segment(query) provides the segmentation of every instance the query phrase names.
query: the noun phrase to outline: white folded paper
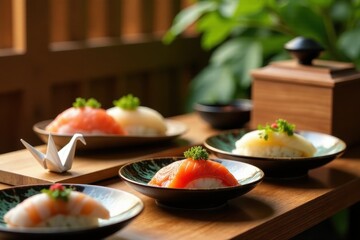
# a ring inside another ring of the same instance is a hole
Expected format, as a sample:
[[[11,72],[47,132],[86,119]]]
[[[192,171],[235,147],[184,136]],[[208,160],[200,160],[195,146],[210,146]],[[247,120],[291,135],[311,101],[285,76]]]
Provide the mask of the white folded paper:
[[[56,146],[50,133],[48,139],[47,151],[46,154],[39,151],[21,138],[20,140],[23,144],[30,152],[40,164],[44,169],[47,169],[52,172],[56,172],[60,173],[65,172],[71,169],[75,153],[77,140],[80,140],[85,146],[86,144],[85,140],[82,134],[76,133],[78,134],[74,134],[70,141],[59,151]]]

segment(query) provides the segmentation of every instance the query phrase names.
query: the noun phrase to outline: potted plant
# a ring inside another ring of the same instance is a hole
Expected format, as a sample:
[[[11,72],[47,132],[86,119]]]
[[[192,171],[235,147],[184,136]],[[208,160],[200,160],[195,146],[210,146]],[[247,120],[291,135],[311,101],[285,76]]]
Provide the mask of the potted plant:
[[[283,49],[285,43],[298,36],[303,36],[315,40],[325,48],[325,52],[320,57],[324,59],[352,62],[360,68],[360,41],[354,39],[360,39],[360,0],[197,0],[191,5],[185,8],[176,15],[172,25],[163,38],[165,44],[169,44],[185,31],[190,25],[195,25],[197,31],[201,36],[202,48],[207,51],[211,51],[211,56],[208,64],[193,80],[190,85],[188,100],[186,108],[191,111],[195,102],[227,102],[236,98],[251,98],[251,77],[249,73],[252,69],[262,67],[272,61],[286,59],[291,56]]]

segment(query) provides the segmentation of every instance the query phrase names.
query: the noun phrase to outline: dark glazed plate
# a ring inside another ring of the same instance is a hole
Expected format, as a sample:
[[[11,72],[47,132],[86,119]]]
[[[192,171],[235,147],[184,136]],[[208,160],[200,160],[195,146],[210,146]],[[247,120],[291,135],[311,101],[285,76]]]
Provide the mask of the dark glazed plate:
[[[217,135],[207,138],[204,143],[205,147],[216,156],[223,158],[231,159],[251,164],[258,167],[264,171],[266,178],[295,178],[307,176],[308,170],[322,166],[339,157],[343,154],[346,148],[346,144],[340,139],[333,136],[322,133],[307,131],[299,131],[298,133],[314,144],[317,150],[313,157],[303,158],[270,158],[246,156],[232,153],[232,151],[235,147],[235,142],[251,130],[243,129],[236,129],[238,130],[225,131]]]
[[[168,119],[166,119],[166,125],[168,129],[165,136],[130,136],[108,135],[89,135],[83,134],[87,145],[80,144],[82,143],[77,144],[77,149],[98,149],[119,147],[136,146],[140,145],[156,143],[171,140],[181,135],[187,131],[187,126],[180,122]],[[49,132],[44,129],[52,120],[47,120],[38,123],[33,126],[33,130],[45,144],[48,142],[48,138]],[[51,134],[55,143],[59,147],[63,147],[69,142],[73,135],[57,134]]]
[[[158,170],[176,161],[184,159],[180,157],[170,157],[168,158],[160,158],[148,159],[127,164],[120,168],[119,173],[120,177],[129,185],[139,192],[145,195],[155,199],[157,204],[161,206],[191,209],[208,209],[220,207],[226,204],[227,201],[242,195],[248,192],[261,182],[264,176],[263,172],[258,168],[249,164],[223,159],[213,159],[223,165],[233,174],[240,184],[239,186],[221,188],[207,189],[193,189],[171,188],[152,186],[147,184]]]
[[[25,228],[23,229],[7,228],[3,220],[4,214],[10,209],[22,201],[31,196],[38,193],[45,188],[49,188],[50,185],[34,185],[22,186],[5,189],[0,191],[0,239],[76,239],[76,237],[84,239],[101,239],[111,235],[123,228],[142,212],[144,206],[142,201],[137,197],[127,192],[123,191],[94,185],[76,184],[62,184],[66,186],[72,186],[78,191],[82,192],[100,201],[110,211],[111,217],[109,220],[100,220],[100,226],[96,227],[67,230],[60,230],[41,228]]]

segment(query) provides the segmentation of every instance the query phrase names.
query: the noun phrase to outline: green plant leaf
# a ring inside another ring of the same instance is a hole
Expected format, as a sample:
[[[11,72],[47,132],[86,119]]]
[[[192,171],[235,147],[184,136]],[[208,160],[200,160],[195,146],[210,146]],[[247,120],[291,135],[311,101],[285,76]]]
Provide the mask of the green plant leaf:
[[[338,1],[334,4],[334,5],[331,10],[331,16],[334,21],[340,22],[347,21],[351,13],[351,7],[349,3],[348,2]]]
[[[219,14],[225,18],[229,18],[233,17],[238,6],[240,1],[238,0],[222,0],[224,1],[220,1],[219,8]]]
[[[235,92],[236,88],[234,78],[231,72],[227,66],[218,66],[208,65],[193,79],[190,85],[190,93],[187,99],[187,109],[191,111],[195,102],[206,102],[210,103],[217,102],[226,102],[233,99]]]
[[[204,33],[202,37],[202,47],[205,49],[210,49],[214,47],[222,42],[228,37],[232,30],[236,25],[236,23],[231,20],[221,17],[217,12],[213,12],[208,14],[198,21],[197,27],[198,27],[199,32],[203,32]]]
[[[262,53],[262,47],[260,43],[251,39],[247,39],[249,40],[243,42],[244,46],[246,50],[247,51],[243,52],[244,56],[242,63],[242,73],[240,80],[239,84],[242,88],[246,88],[250,87],[252,81],[251,76],[251,70],[253,70],[262,66],[263,62]]]
[[[263,56],[261,43],[254,38],[246,37],[235,39],[238,41],[229,41],[226,47],[228,47],[227,51],[230,53],[232,49],[232,56],[229,54],[226,59],[222,64],[227,64],[229,67],[235,78],[238,91],[244,91],[249,88],[252,82],[251,74],[251,70],[262,66],[263,62]],[[217,61],[220,61],[222,55],[220,54],[221,50],[217,54]]]
[[[360,36],[360,28],[359,28],[349,31],[348,31],[343,34],[339,37],[339,44],[338,44],[340,49],[345,55],[351,59],[358,59],[360,55],[360,40],[359,42]]]
[[[226,62],[241,60],[242,57],[243,59],[244,46],[240,38],[234,38],[236,39],[232,39],[225,42],[214,51],[210,59],[210,62],[214,65],[218,66],[226,64]]]
[[[210,60],[211,64],[215,66],[228,65],[235,76],[240,87],[247,88],[250,86],[251,82],[250,74],[249,74],[251,70],[262,66],[263,61],[262,60],[262,47],[260,42],[253,38],[240,37],[238,38],[229,40],[223,44],[219,48],[215,50]]]
[[[311,6],[326,7],[328,7],[332,5],[334,1],[335,0],[307,0]]]
[[[177,36],[198,20],[204,13],[215,10],[216,8],[216,3],[211,1],[200,1],[184,9],[177,14],[170,29],[166,32],[163,38],[163,43],[168,44],[172,42],[176,37]]]
[[[308,6],[304,5],[303,1],[299,0],[293,0],[288,2],[288,4],[284,5],[280,8],[280,13],[283,20],[288,26],[291,29],[298,35],[314,39],[324,46],[327,42],[327,35],[324,24],[322,16],[319,15],[314,12],[313,9]]]
[[[276,34],[273,34],[268,36],[260,38],[259,40],[261,43],[263,49],[262,52],[264,59],[268,59],[273,57],[271,56],[277,55],[282,52],[285,52],[284,47],[285,44],[292,39],[290,36],[288,36],[280,34],[274,35]]]
[[[235,13],[236,16],[253,14],[261,10],[265,7],[266,3],[266,0],[239,0],[238,3]]]

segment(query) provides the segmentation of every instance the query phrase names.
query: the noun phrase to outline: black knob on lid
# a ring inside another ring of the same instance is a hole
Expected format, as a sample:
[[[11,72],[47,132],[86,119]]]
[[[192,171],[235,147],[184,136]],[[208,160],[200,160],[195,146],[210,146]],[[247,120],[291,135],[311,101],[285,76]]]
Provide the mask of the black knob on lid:
[[[324,49],[322,46],[315,41],[311,39],[303,37],[297,37],[285,44],[285,48],[293,57],[297,59],[300,64],[307,65],[312,65],[312,60],[318,57],[320,54]]]

